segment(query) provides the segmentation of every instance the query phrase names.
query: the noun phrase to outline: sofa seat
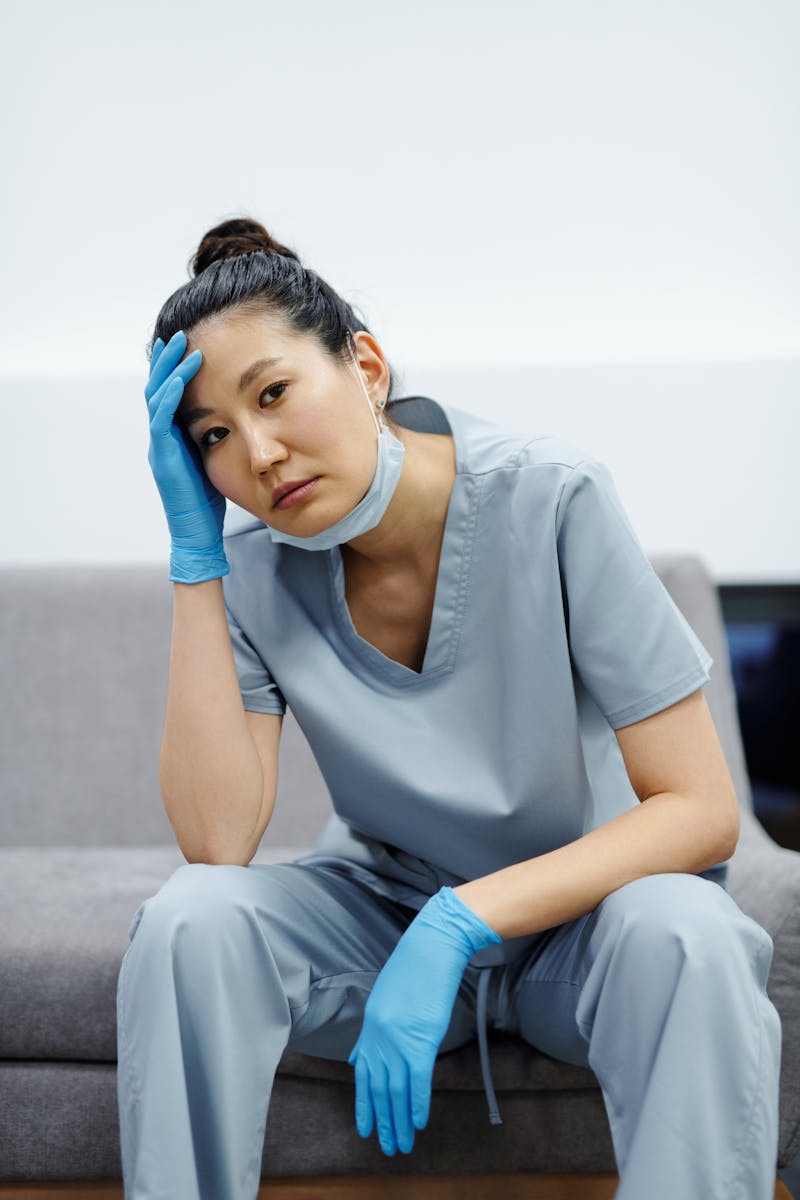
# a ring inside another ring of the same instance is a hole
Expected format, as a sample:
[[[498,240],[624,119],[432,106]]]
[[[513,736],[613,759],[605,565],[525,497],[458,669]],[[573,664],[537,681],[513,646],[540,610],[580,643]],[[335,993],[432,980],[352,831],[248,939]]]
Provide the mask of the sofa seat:
[[[108,1179],[120,1177],[116,1080],[116,986],[130,923],[141,901],[152,895],[185,860],[176,845],[82,847],[8,847],[0,849],[0,907],[14,919],[0,924],[0,1098],[0,1178]],[[555,1060],[511,1036],[489,1031],[492,1072],[504,1125],[490,1126],[476,1040],[437,1058],[433,1079],[430,1122],[417,1139],[413,1156],[384,1157],[375,1138],[362,1140],[355,1129],[352,1068],[346,1063],[286,1050],[277,1069],[282,1084],[274,1091],[263,1153],[263,1177],[340,1174],[344,1155],[348,1173],[382,1174],[538,1170],[614,1171],[615,1163],[601,1091],[592,1071]],[[254,863],[289,862],[305,853],[301,846],[259,848]],[[39,1121],[42,1111],[49,1113],[46,1131]],[[304,1125],[299,1139],[296,1125],[302,1113]]]
[[[116,989],[120,963],[128,945],[127,930],[139,903],[156,892],[174,870],[186,863],[177,846],[145,846],[141,847],[21,847],[0,849],[0,911],[15,911],[15,919],[0,926],[0,961],[3,965],[3,985],[0,989],[0,1060],[116,1063]],[[496,1032],[492,1034],[492,1073],[497,1091],[598,1088],[592,1071],[555,1060],[512,1037]],[[435,1084],[445,1090],[484,1091],[479,1058],[473,1045],[439,1056]],[[281,1074],[353,1085],[352,1067],[346,1063],[286,1050],[278,1069]],[[299,848],[260,848],[253,863],[288,862],[303,854]]]

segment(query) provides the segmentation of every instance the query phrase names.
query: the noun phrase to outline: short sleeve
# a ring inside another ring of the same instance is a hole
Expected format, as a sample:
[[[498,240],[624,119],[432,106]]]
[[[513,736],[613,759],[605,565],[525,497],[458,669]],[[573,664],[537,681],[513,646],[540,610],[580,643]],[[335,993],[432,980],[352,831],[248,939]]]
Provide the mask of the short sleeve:
[[[647,557],[624,510],[608,467],[598,460],[585,460],[574,467],[561,492],[556,517],[558,555],[571,658],[582,681],[613,730],[633,723],[670,706],[708,682],[712,658],[678,608]]]
[[[225,609],[240,689],[245,710],[266,713],[286,714],[286,700],[263,660],[235,618],[226,600]]]

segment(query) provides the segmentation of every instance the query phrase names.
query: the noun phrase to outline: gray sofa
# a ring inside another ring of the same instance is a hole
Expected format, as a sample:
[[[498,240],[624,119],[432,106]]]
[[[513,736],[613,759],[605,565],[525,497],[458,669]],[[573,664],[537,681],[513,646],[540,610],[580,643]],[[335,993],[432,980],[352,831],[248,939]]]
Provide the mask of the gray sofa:
[[[157,761],[165,703],[172,591],[164,565],[128,567],[51,566],[0,569],[0,633],[3,661],[0,814],[0,1180],[120,1179],[116,1074],[116,981],[134,911],[184,860],[163,811],[157,777]],[[493,1075],[504,1123],[494,1127],[488,1121],[476,1042],[437,1059],[430,1121],[410,1156],[383,1157],[376,1139],[362,1140],[354,1129],[352,1068],[345,1064],[287,1052],[279,1066],[264,1145],[263,1175],[268,1176],[422,1173],[614,1171],[615,1163],[602,1096],[592,1071],[552,1060],[518,1040],[490,1034]],[[702,563],[694,556],[662,555],[651,560],[668,589],[716,661],[706,693],[740,798],[743,832],[729,871],[729,889],[741,908],[768,929],[776,946],[768,990],[783,1019],[779,1168],[787,1167],[800,1148],[800,854],[776,846],[753,814],[717,592]],[[254,861],[289,861],[310,846],[331,812],[328,794],[304,738],[289,711],[283,725],[277,810]]]

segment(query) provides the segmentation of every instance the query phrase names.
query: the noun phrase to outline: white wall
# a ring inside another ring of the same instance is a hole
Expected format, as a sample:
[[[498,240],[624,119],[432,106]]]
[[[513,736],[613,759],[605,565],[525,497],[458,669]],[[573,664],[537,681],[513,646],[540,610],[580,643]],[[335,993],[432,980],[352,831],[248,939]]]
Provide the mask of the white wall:
[[[535,433],[558,433],[609,464],[632,522],[647,551],[689,550],[701,554],[718,581],[800,579],[797,448],[800,443],[800,361],[720,365],[586,366],[401,369],[406,394],[425,394]],[[161,501],[147,463],[148,431],[140,378],[26,379],[0,384],[0,429],[16,429],[15,438],[29,453],[7,453],[0,479],[0,503],[4,514],[3,561],[17,563],[72,560],[87,562],[164,561],[166,570],[169,542]],[[228,521],[242,518],[241,510],[230,504]]]
[[[0,297],[0,408],[5,451],[0,483],[3,523],[0,562],[166,560],[166,528],[147,462],[144,347],[161,303],[187,277],[186,264],[204,229],[240,211],[255,215],[358,307],[407,385],[528,429],[560,433],[610,462],[630,515],[648,550],[689,547],[702,553],[720,578],[800,579],[797,385],[800,378],[800,150],[799,5],[792,0],[592,0],[400,3],[230,0],[223,6],[191,0],[118,6],[95,0],[4,0],[0,41],[3,187],[0,193],[3,281]]]

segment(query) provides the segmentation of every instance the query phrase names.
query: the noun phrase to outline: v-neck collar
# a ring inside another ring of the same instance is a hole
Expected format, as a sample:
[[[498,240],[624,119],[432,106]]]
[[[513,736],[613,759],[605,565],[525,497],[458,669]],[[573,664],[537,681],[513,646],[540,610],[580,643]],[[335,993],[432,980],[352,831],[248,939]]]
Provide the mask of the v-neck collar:
[[[421,671],[417,672],[389,657],[360,635],[355,628],[346,602],[344,568],[340,547],[336,545],[326,551],[331,598],[339,629],[348,648],[360,667],[376,674],[386,681],[400,687],[420,686],[451,672],[455,663],[460,632],[469,590],[469,575],[477,518],[478,496],[482,476],[469,473],[458,415],[443,405],[439,405],[447,420],[454,440],[456,471],[448,504],[440,555],[430,629]]]

